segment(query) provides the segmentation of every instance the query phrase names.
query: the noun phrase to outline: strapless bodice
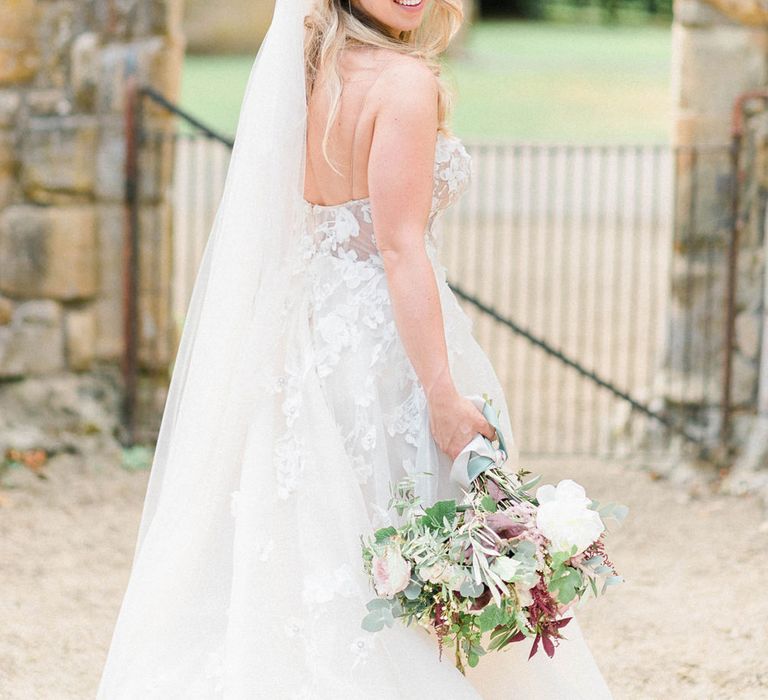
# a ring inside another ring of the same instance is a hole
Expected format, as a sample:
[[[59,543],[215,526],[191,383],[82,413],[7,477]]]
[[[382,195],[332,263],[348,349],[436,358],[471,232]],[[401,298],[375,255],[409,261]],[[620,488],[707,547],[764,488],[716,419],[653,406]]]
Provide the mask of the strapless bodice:
[[[305,201],[306,217],[306,240],[309,254],[351,255],[360,260],[378,256],[369,196],[333,205],[321,205]],[[440,211],[450,206],[466,190],[471,174],[471,158],[460,139],[438,132],[434,161],[432,202],[426,235],[432,237],[432,223]]]

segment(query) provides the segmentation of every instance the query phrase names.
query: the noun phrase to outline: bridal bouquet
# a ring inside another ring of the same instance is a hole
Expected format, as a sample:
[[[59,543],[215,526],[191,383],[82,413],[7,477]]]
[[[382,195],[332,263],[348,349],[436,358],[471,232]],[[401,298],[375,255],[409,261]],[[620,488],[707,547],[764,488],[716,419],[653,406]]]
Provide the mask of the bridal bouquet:
[[[561,615],[591,591],[594,597],[623,580],[604,551],[605,521],[612,517],[620,524],[628,512],[627,506],[609,503],[602,507],[586,496],[583,486],[567,478],[556,485],[543,485],[532,491],[542,477],[523,481],[531,472],[521,469],[514,474],[502,468],[506,453],[495,415],[486,401],[482,411],[496,429],[498,446],[478,435],[487,449],[467,449],[464,461],[459,460],[467,483],[462,502],[444,500],[425,508],[415,493],[413,478],[407,477],[395,485],[390,503],[404,521],[400,527],[386,527],[362,538],[363,562],[377,596],[370,603],[361,627],[373,633],[401,618],[408,625],[416,623],[436,632],[441,655],[447,640],[455,649],[455,664],[463,674],[465,662],[474,668],[483,654],[532,637],[531,659],[540,644],[551,658],[562,628],[572,619]]]

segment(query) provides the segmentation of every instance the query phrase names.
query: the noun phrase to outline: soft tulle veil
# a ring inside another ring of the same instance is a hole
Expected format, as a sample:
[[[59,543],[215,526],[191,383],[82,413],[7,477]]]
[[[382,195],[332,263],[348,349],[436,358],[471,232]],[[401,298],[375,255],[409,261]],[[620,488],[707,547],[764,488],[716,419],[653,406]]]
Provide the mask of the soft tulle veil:
[[[273,21],[253,65],[244,98],[224,190],[196,280],[175,363],[144,506],[133,565],[99,687],[98,698],[371,698],[415,697],[424,691],[452,693],[453,698],[478,696],[450,664],[439,664],[426,634],[394,628],[376,639],[359,628],[370,593],[361,571],[359,534],[369,523],[359,489],[317,382],[306,325],[306,294],[297,271],[302,216],[306,126],[303,23],[309,4],[306,0],[277,0]]]

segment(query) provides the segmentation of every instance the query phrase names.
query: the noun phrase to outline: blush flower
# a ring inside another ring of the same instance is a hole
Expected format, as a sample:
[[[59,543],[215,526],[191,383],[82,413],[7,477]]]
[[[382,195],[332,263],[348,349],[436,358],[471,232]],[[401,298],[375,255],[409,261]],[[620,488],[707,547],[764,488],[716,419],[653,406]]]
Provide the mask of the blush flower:
[[[577,555],[594,542],[604,530],[604,525],[598,512],[588,507],[591,501],[586,495],[583,487],[569,478],[559,482],[557,486],[545,485],[537,488],[536,497],[540,504],[536,514],[536,525],[539,530],[552,544],[552,551],[570,551],[575,544]]]
[[[380,597],[391,597],[408,587],[411,571],[411,566],[403,557],[397,546],[390,544],[384,547],[381,553],[373,556],[372,561],[372,573],[375,590]]]

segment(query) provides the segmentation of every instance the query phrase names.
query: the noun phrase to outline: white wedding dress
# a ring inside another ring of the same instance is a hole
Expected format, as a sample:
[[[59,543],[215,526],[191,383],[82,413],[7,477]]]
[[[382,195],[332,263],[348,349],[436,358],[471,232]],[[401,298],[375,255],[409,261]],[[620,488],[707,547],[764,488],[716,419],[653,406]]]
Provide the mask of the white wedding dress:
[[[299,286],[298,305],[264,311],[286,317],[285,367],[252,367],[259,391],[248,406],[231,408],[234,421],[246,414],[248,438],[238,451],[213,459],[203,485],[177,475],[173,495],[162,495],[136,559],[100,688],[99,698],[227,699],[400,700],[484,698],[496,700],[603,699],[612,697],[574,618],[568,623],[552,660],[541,650],[529,662],[530,640],[486,656],[464,677],[454,666],[449,649],[439,661],[435,638],[424,629],[397,624],[372,635],[359,626],[373,595],[362,569],[359,534],[389,522],[390,484],[411,473],[426,501],[462,495],[448,479],[451,463],[431,439],[425,395],[401,343],[393,318],[382,260],[377,251],[368,198],[330,206],[306,203],[301,254],[292,271],[292,282]],[[515,466],[517,456],[504,395],[489,360],[471,335],[471,324],[449,288],[437,256],[435,219],[465,190],[471,171],[470,157],[459,140],[439,134],[436,148],[433,201],[426,242],[439,285],[451,371],[459,391],[466,395],[487,393],[492,399]],[[259,334],[259,317],[253,317],[250,333]]]

